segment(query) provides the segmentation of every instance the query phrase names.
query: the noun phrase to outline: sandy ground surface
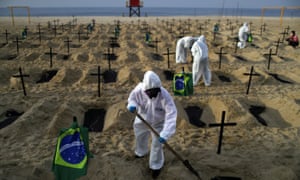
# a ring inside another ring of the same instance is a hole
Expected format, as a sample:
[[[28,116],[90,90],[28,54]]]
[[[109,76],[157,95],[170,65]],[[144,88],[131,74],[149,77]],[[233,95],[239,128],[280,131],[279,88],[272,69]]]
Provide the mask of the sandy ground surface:
[[[268,55],[271,48],[274,55],[277,41],[282,41],[284,29],[294,30],[300,33],[300,20],[295,18],[285,18],[282,26],[277,18],[265,18],[262,23],[260,18],[247,17],[239,19],[232,17],[151,17],[139,18],[115,17],[32,17],[29,26],[26,18],[16,18],[14,27],[9,18],[0,18],[0,119],[1,123],[8,119],[8,111],[12,109],[21,114],[14,122],[0,130],[0,179],[55,179],[51,169],[57,136],[61,128],[69,127],[75,115],[82,125],[86,112],[91,109],[105,110],[104,125],[103,132],[89,132],[89,146],[94,157],[90,159],[87,174],[79,179],[130,179],[134,180],[152,179],[148,169],[148,157],[141,159],[134,159],[134,138],[132,126],[133,115],[127,111],[126,106],[129,93],[142,79],[145,71],[152,70],[160,75],[163,85],[173,96],[172,83],[166,74],[180,72],[183,66],[186,72],[192,72],[192,58],[190,54],[188,64],[176,64],[174,55],[170,55],[170,68],[168,64],[167,48],[174,54],[177,39],[183,35],[196,36],[205,35],[209,46],[209,57],[212,74],[212,85],[206,88],[202,80],[195,88],[192,96],[174,96],[178,111],[177,128],[176,134],[169,140],[170,146],[192,165],[204,180],[217,176],[226,176],[239,177],[245,180],[296,180],[300,178],[300,70],[300,48],[294,49],[283,42],[279,44],[276,55],[271,56],[270,65],[268,69]],[[171,152],[165,149],[166,161],[163,169],[158,179],[197,179]],[[244,22],[251,22],[251,29],[255,40],[244,49],[235,51],[235,39],[239,27]],[[217,154],[219,128],[208,128],[209,123],[220,123],[222,111],[226,111],[226,122],[236,122],[237,126],[225,127],[221,154]],[[114,29],[119,20],[121,29],[110,65],[105,54],[111,46],[110,38],[114,36]],[[97,77],[90,74],[96,73],[99,65],[102,72],[115,72],[113,83],[102,77],[100,98],[97,93]],[[20,79],[13,76],[19,75],[19,67],[28,77],[24,77],[27,96],[24,96]],[[21,31],[26,24],[28,28],[28,37],[18,43],[19,53],[17,49],[16,37],[21,38]],[[55,75],[49,82],[37,83],[48,71],[56,71]],[[151,33],[152,40],[159,40],[157,51],[155,43],[147,44],[144,40],[147,28]],[[96,23],[95,31],[88,35],[85,28],[93,18]],[[246,95],[249,76],[244,73],[249,73],[252,66],[256,75],[252,77],[251,87]],[[212,31],[214,23],[220,23],[220,31],[214,39]],[[205,127],[196,127],[189,120],[206,123]],[[223,52],[220,69],[218,52],[222,46]],[[50,68],[50,47],[55,54]],[[68,55],[67,43],[68,37],[71,42]],[[40,25],[41,41],[39,40],[38,25]],[[54,23],[58,24],[56,34],[54,30]],[[5,30],[9,32],[6,44]],[[261,29],[264,22],[266,25],[265,30]],[[79,40],[78,32],[82,33]]]

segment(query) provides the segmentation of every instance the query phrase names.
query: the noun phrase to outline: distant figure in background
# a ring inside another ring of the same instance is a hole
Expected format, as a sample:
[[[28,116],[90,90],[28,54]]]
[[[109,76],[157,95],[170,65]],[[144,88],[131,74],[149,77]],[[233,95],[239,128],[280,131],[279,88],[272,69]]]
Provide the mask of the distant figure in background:
[[[248,38],[248,33],[249,29],[248,24],[249,23],[245,22],[242,27],[240,27],[238,35],[239,41],[237,45],[240,49],[245,48],[246,46],[246,42]]]
[[[214,26],[213,30],[216,34],[219,30],[219,24],[217,22]]]
[[[291,31],[290,36],[290,37],[285,40],[288,41],[288,45],[290,45],[294,47],[295,48],[299,45],[299,41],[298,37],[295,32],[296,31]]]
[[[22,38],[25,39],[27,38],[27,30],[28,30],[27,26],[25,26],[22,32]]]
[[[177,41],[176,50],[176,63],[187,63],[187,54],[188,50],[190,50],[193,44],[197,39],[197,38],[189,36],[187,36],[182,38]]]
[[[198,40],[194,43],[191,49],[192,54],[194,58],[193,63],[192,73],[193,75],[193,84],[195,87],[203,74],[203,78],[205,85],[206,86],[210,86],[211,82],[211,72],[209,68],[208,53],[208,46],[207,48],[205,37],[202,35],[201,35]]]
[[[145,40],[147,44],[151,43],[151,39],[150,32],[148,30],[145,35]]]

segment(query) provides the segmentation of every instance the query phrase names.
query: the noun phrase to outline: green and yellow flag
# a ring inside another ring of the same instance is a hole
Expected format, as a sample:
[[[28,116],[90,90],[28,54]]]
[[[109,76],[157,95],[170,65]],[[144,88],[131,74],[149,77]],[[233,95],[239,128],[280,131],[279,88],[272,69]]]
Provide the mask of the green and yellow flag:
[[[59,136],[57,140],[56,148],[53,160],[52,169],[54,173],[57,180],[75,180],[81,176],[86,175],[87,171],[88,159],[91,156],[89,151],[88,134],[88,129],[84,127],[79,127],[77,121],[75,120],[69,129],[61,129]]]

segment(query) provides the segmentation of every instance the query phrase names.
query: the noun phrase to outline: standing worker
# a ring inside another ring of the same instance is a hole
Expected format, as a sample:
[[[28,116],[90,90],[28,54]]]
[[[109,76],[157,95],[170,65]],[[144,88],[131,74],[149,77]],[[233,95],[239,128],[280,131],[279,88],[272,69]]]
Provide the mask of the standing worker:
[[[209,68],[208,53],[208,47],[207,47],[205,38],[202,34],[197,41],[193,44],[191,51],[194,58],[193,63],[192,73],[193,75],[193,85],[196,86],[202,75],[204,80],[205,86],[210,86],[211,82],[211,72]]]
[[[238,35],[239,41],[237,45],[240,49],[245,48],[246,46],[246,42],[248,38],[248,33],[249,29],[248,24],[249,23],[245,22],[242,27],[240,27]]]
[[[187,53],[189,49],[190,51],[190,49],[193,44],[197,39],[193,37],[189,36],[187,36],[182,38],[177,41],[176,50],[176,63],[187,63]]]
[[[157,137],[147,126],[142,120],[135,116],[134,126],[133,124],[136,144],[135,151],[135,158],[141,158],[148,154],[149,151],[148,146],[148,140],[150,133],[152,138],[149,162],[149,166],[152,172],[152,177],[157,178],[160,173],[162,166],[163,168],[164,160],[163,144],[175,133],[176,129],[177,110],[174,102],[171,96],[166,89],[162,87],[160,79],[158,75],[152,71],[147,71],[144,75],[143,82],[139,83],[132,91],[129,96],[127,108],[132,113],[136,112],[140,115],[152,126],[155,131],[159,133],[160,137]]]

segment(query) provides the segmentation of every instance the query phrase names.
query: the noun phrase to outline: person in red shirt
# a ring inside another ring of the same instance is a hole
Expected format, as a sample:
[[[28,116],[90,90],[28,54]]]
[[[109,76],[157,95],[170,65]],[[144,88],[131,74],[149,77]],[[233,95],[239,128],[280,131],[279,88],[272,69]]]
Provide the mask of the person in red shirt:
[[[291,33],[290,37],[285,40],[288,41],[288,44],[294,47],[294,48],[299,45],[299,41],[298,37],[295,32],[296,31],[291,31]]]

